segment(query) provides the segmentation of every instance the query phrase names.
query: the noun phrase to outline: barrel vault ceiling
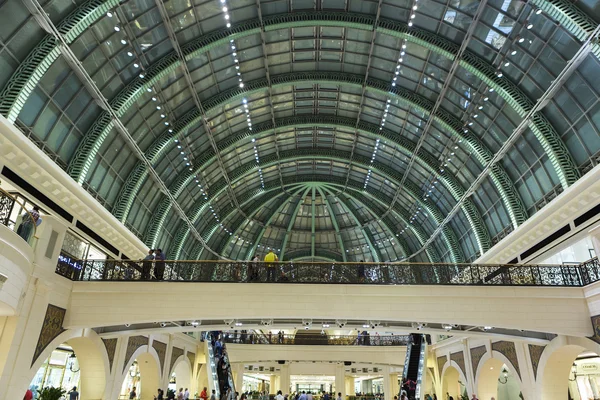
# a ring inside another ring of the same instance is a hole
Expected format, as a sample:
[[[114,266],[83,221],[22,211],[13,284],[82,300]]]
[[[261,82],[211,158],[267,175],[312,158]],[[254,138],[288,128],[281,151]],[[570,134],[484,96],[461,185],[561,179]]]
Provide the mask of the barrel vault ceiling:
[[[163,247],[169,259],[246,259],[274,248],[285,260],[471,262],[529,218],[598,163],[600,156],[600,57],[599,35],[600,7],[594,1],[542,0],[99,0],[4,0],[0,5],[0,112],[150,247]]]

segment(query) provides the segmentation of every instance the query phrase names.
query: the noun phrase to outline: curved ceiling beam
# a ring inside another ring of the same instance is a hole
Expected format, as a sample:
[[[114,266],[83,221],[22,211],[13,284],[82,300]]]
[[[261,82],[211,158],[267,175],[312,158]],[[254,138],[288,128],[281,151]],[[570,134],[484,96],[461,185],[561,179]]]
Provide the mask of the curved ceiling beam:
[[[345,263],[347,260],[346,249],[344,244],[337,219],[329,200],[320,186],[316,186],[316,189],[319,193],[324,202],[329,214],[336,233],[336,237],[342,254],[342,258]]]
[[[273,220],[283,209],[278,209],[269,219],[264,225],[264,226],[257,234],[252,240],[252,248],[250,248],[246,255],[246,260],[255,252],[258,245],[268,226]],[[354,212],[350,207],[346,206],[347,209],[357,223],[358,227],[362,230],[362,224],[358,220]],[[390,226],[386,224],[386,228],[390,231],[389,232],[393,237],[393,230]],[[407,247],[403,247],[404,255],[408,254]],[[367,242],[371,239],[363,232],[367,241]],[[323,184],[319,184],[318,190],[321,190],[319,186],[327,186]],[[335,215],[331,209],[330,211],[330,215]],[[377,215],[370,210],[369,210],[373,215]],[[339,232],[339,226],[336,230],[336,232]],[[343,244],[340,248],[344,249]],[[328,190],[327,193],[331,193]],[[343,249],[341,253],[344,253]],[[343,258],[345,259],[345,253]],[[274,188],[275,190],[278,188]]]
[[[284,238],[281,245],[280,255],[279,259],[283,261],[288,240],[292,229],[296,219],[298,213],[306,197],[310,190],[310,187],[306,187],[299,200],[296,204],[292,213],[290,217]]]
[[[185,242],[189,236],[189,229],[187,229],[187,225],[182,221],[174,238],[175,245],[170,248],[167,259],[172,260],[179,260],[180,254],[183,248]],[[248,199],[244,202],[240,204],[240,206],[246,215],[250,210],[249,218],[252,218],[256,213],[260,211],[262,205],[268,201],[274,200],[273,197],[263,192],[259,199],[255,199],[249,206],[244,206],[253,200],[253,198]],[[237,233],[240,227],[238,225],[238,228],[224,239],[225,245],[230,237],[237,237]],[[216,251],[218,254],[223,255],[224,247]],[[277,196],[274,198],[276,199],[285,195],[285,193]],[[263,197],[265,201],[261,201]]]
[[[244,200],[240,204],[241,209],[244,214],[244,218],[247,213],[252,212],[253,215],[260,210],[264,203],[274,199],[270,194],[262,192],[257,193],[253,193],[250,197],[249,195],[244,196]],[[178,260],[184,244],[189,236],[190,232],[186,224],[182,221],[179,226],[177,233],[173,239],[174,246],[171,246],[170,253],[173,258],[169,258],[167,259]],[[235,232],[229,234],[226,239],[235,236],[239,228],[239,225]],[[222,248],[216,253],[221,255],[223,255]]]
[[[0,95],[0,113],[11,122],[15,122],[30,95],[42,77],[59,57],[61,53],[58,43],[52,35],[47,34],[19,65]],[[120,0],[108,0],[104,1],[94,0],[89,0],[78,7],[57,24],[58,31],[64,38],[67,43],[72,43],[87,29],[111,9],[119,5]]]
[[[291,196],[288,196],[283,203],[279,205],[276,209],[269,217],[260,230],[257,236],[253,238],[247,251],[245,255],[244,259],[249,260],[256,251],[258,245],[264,234],[275,218],[277,218],[283,210],[289,203],[289,199],[292,197],[298,197],[295,204],[297,205],[302,199],[300,194],[305,188],[303,184],[302,186],[293,192]],[[238,224],[233,236],[235,237],[239,231],[244,227],[248,225],[246,220],[244,224]],[[225,249],[224,245],[221,249],[221,253]],[[258,211],[263,207],[261,206],[256,209]]]
[[[389,231],[390,237],[394,237],[401,249],[403,257],[407,257],[409,253],[409,246],[402,236],[394,233],[395,229],[392,225],[387,217],[383,217],[381,221],[386,229]],[[330,196],[338,197],[348,210],[352,209],[348,203],[345,193],[340,191],[336,184],[322,184],[326,191]],[[384,209],[380,209],[371,201],[365,201],[366,195],[359,198],[353,195],[351,198],[369,211],[373,215],[382,215],[385,211]],[[436,254],[430,253],[428,248],[427,253],[430,261],[439,261]],[[345,185],[340,188],[348,190]],[[376,198],[374,201],[379,202]],[[394,214],[398,214],[395,211]]]
[[[263,19],[265,32],[293,27],[336,26],[372,31],[375,16],[359,14],[331,12],[300,12],[296,13],[272,16]],[[564,143],[554,128],[542,114],[538,114],[529,126],[549,158],[563,187],[567,187],[579,178],[579,173]],[[534,102],[530,99],[510,80],[498,77],[495,68],[474,54],[467,51],[460,62],[461,66],[472,73],[488,86],[496,91],[522,118],[532,109]],[[135,77],[111,102],[117,115],[123,115],[145,90],[158,82],[161,77],[177,68],[181,62],[177,54],[173,52],[147,68],[144,78]],[[401,22],[381,19],[376,32],[399,38],[425,47],[445,57],[453,59],[459,50],[460,46],[449,40],[430,32],[406,25]],[[83,181],[97,153],[112,127],[108,113],[102,113],[81,141],[67,171],[78,183]],[[229,41],[260,33],[261,25],[260,19],[240,23],[228,31],[211,33],[200,37],[183,46],[182,51],[186,60],[191,59]],[[220,101],[221,93],[202,103],[207,111]],[[277,86],[276,80],[271,78],[272,85]],[[240,96],[247,91],[239,89]]]
[[[347,181],[342,177],[337,177],[330,175],[311,175],[295,175],[284,178],[284,186],[301,183],[313,183],[317,182],[327,186],[340,188],[340,190],[348,190],[348,188],[354,188],[353,193],[362,193],[358,201],[364,205],[372,211],[373,215],[377,215],[376,203],[381,207],[387,206],[392,199],[369,187],[365,190],[362,183],[351,180]],[[416,238],[420,246],[422,246],[427,237],[421,226],[416,225],[409,223],[410,216],[398,204],[394,205],[393,214],[398,220],[402,221],[402,227],[411,232]],[[265,193],[275,190],[281,190],[280,183],[278,180],[265,182]],[[438,262],[439,258],[434,247],[430,246],[426,248],[431,262]],[[386,217],[383,220],[384,224],[393,232],[399,230],[393,227],[398,224]],[[216,226],[209,226],[204,229],[204,232],[209,231],[213,231]],[[229,207],[228,214],[233,213],[234,209]],[[382,213],[384,208],[380,208]],[[396,237],[401,237],[397,233]],[[252,193],[257,192],[255,189]]]
[[[325,127],[338,123],[375,138],[384,138],[406,148],[411,142],[401,137],[395,132],[364,121],[358,123],[350,118],[336,117],[304,118],[293,117],[275,120],[277,128],[288,127],[294,123],[298,126],[309,123],[315,125],[319,120]],[[516,190],[512,181],[501,165],[498,163],[493,166],[490,177],[500,196],[514,228],[527,220],[527,213],[519,194]],[[493,152],[471,131],[462,127],[462,122],[445,111],[440,109],[436,114],[435,120],[462,143],[466,146],[465,150],[475,155],[480,164],[484,167],[493,157]],[[136,196],[148,174],[144,164],[140,161],[134,167],[126,179],[113,208],[114,215],[123,222],[127,217]],[[176,123],[172,133],[167,130],[153,142],[145,153],[153,165],[164,156],[168,150],[176,145],[174,140],[181,131],[185,132],[201,120],[201,114],[195,110],[191,110]],[[400,103],[429,115],[434,103],[415,93],[401,88],[392,88],[385,82],[368,78],[366,85],[368,90],[391,97]],[[272,81],[289,85],[305,82],[334,84],[361,88],[362,84],[362,76],[348,74],[343,77],[334,73],[307,73],[305,74],[287,74],[274,76]],[[271,121],[253,126],[253,131],[243,130],[217,143],[217,147],[221,153],[232,150],[242,139],[270,135],[274,129]],[[211,150],[206,150],[201,157],[196,159],[197,166],[214,162],[215,156]],[[223,98],[213,107],[219,107],[231,100],[231,96],[242,96],[239,89],[223,93]],[[266,90],[267,86],[249,84],[243,92],[246,96],[257,91]],[[179,193],[175,192],[173,196],[177,197]]]
[[[438,225],[444,218],[443,214],[434,203],[424,201],[420,196],[420,189],[410,181],[407,181],[404,186],[404,190],[414,198],[420,208],[432,215]],[[450,252],[450,261],[457,263],[463,262],[465,259],[457,237],[453,229],[445,225],[442,238]],[[385,206],[390,204],[391,199],[384,196],[377,192],[373,193],[371,201],[364,200],[360,203],[374,215],[382,215],[385,209],[376,210],[372,200],[375,197],[381,206]],[[405,211],[399,206],[394,206],[394,213],[400,219],[404,221],[407,227],[413,226],[408,222],[409,217],[405,215]],[[393,237],[398,229],[387,218],[383,218],[382,221],[389,231]],[[439,256],[428,248],[427,250],[429,259],[433,262],[439,261]],[[357,182],[349,181],[351,187],[357,190],[363,190],[362,185]],[[250,250],[249,254],[253,253],[263,233],[262,230],[259,238],[252,241],[254,248]],[[231,213],[223,216],[222,221],[226,221],[235,211],[231,209]],[[244,221],[244,219],[233,221],[233,226],[241,225]],[[214,224],[210,235],[215,234],[218,225]],[[408,247],[404,244],[403,249],[406,255],[409,254]],[[256,207],[258,208],[263,205],[257,202]],[[352,212],[351,208],[345,203],[347,209]],[[343,193],[335,193],[339,198]],[[340,191],[344,189],[344,185],[341,184]],[[346,160],[340,158],[340,161],[347,162]],[[208,236],[206,241],[210,241],[210,236]],[[333,184],[325,186],[333,186],[337,185]],[[374,190],[369,188],[367,192]],[[412,232],[418,237],[418,233]],[[355,195],[353,198],[358,201]],[[382,197],[382,199],[377,198],[376,196]],[[404,214],[406,217],[399,217]],[[401,236],[396,235],[398,239]],[[360,226],[364,225],[359,222]]]
[[[420,165],[431,173],[435,175],[445,188],[449,190],[455,200],[459,199],[464,193],[463,189],[454,176],[445,171],[441,173],[437,168],[436,159],[421,148],[417,160]],[[462,207],[477,238],[481,254],[492,245],[484,223],[475,205],[470,200]],[[382,137],[392,139],[404,153],[410,155],[414,148],[414,144],[395,135],[390,131],[380,130],[376,125],[364,123],[360,125],[366,129],[358,131],[370,135],[376,135],[371,132],[383,132]],[[203,164],[195,171],[186,171],[170,189],[176,198],[186,185],[190,184],[195,174],[201,173],[205,165],[209,165],[210,157],[203,155]],[[306,126],[314,127],[315,126],[343,127],[342,122],[351,127],[355,126],[353,120],[336,117],[337,118],[326,120],[330,122],[325,124],[322,118],[313,118],[311,123],[307,123]],[[394,176],[394,180],[399,181],[400,177],[395,171],[378,163],[373,163],[387,176]],[[218,181],[206,191],[212,199],[219,194],[222,185]],[[359,155],[355,155],[356,160],[362,160],[357,164],[367,169],[371,167],[370,159]],[[158,232],[162,226],[152,227],[147,232]],[[260,165],[255,163],[247,163],[245,168],[253,168]],[[207,202],[201,198],[196,204],[206,207]],[[334,151],[325,150],[325,155],[331,157],[335,156]],[[262,158],[260,166],[266,161],[274,161],[269,156]],[[415,199],[421,200],[426,194],[414,194]],[[163,210],[159,207],[157,212],[167,212],[168,208]],[[457,262],[464,258],[457,253]],[[340,158],[344,152],[340,152],[336,158]],[[441,213],[431,212],[438,217]],[[236,172],[232,171],[232,181]],[[165,221],[163,217],[157,222]],[[459,248],[456,244],[451,248]],[[280,152],[282,158],[284,152]],[[243,133],[249,136],[248,132]],[[277,124],[280,127],[285,126]],[[314,155],[319,153],[310,153]]]
[[[326,159],[348,164],[347,155],[345,152],[334,152],[338,155],[333,155],[333,151],[327,151],[325,156],[318,150],[310,149],[302,154],[289,151],[284,154],[280,154],[281,160],[288,161],[295,161],[299,159],[305,159],[312,160],[317,156],[321,159]],[[405,184],[406,192],[413,197],[418,204],[432,214],[437,221],[443,219],[441,211],[433,204],[429,201],[424,201],[418,187],[408,180]],[[398,181],[399,175],[394,171],[378,162],[370,163],[370,160],[362,156],[355,159],[352,163],[368,169],[370,168],[380,172],[385,177],[391,181]],[[456,236],[451,228],[445,229],[442,236],[451,253],[451,258],[459,262],[464,259],[460,250]],[[264,158],[260,164],[250,163],[237,169],[240,172],[231,174],[234,180],[241,179],[247,175],[253,173],[255,168],[263,168],[278,161]],[[195,203],[195,210],[190,212],[193,221],[198,220],[205,209],[205,205],[201,200]],[[397,213],[404,222],[404,224],[412,229],[414,226],[410,222],[410,217],[403,208],[395,208]],[[203,229],[205,239],[209,241],[211,236],[218,227],[218,223],[213,223],[212,227],[207,230],[211,233],[206,234],[207,229]],[[422,243],[428,238],[422,229],[417,232],[414,232]],[[479,225],[483,227],[483,232],[474,231],[476,235],[489,236],[484,225]],[[363,185],[359,183],[354,183],[354,187],[361,190]],[[224,213],[221,221],[225,221],[230,214]],[[386,198],[385,200],[389,205],[390,199]]]

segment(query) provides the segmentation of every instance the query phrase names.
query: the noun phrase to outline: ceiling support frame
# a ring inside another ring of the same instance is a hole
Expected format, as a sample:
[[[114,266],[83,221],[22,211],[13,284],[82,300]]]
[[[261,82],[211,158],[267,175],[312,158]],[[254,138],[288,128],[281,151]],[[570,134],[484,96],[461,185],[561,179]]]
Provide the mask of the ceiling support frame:
[[[60,52],[91,95],[98,103],[103,110],[108,113],[110,120],[109,125],[114,126],[130,148],[131,148],[134,155],[144,163],[150,175],[158,185],[160,189],[167,197],[169,201],[179,215],[188,226],[193,235],[206,247],[208,251],[219,257],[219,255],[207,246],[205,242],[193,225],[173,196],[169,193],[165,183],[160,177],[137,144],[91,77],[77,58],[70,48],[66,40],[51,20],[43,8],[37,0],[23,0],[23,2],[41,28],[52,36],[57,41]]]

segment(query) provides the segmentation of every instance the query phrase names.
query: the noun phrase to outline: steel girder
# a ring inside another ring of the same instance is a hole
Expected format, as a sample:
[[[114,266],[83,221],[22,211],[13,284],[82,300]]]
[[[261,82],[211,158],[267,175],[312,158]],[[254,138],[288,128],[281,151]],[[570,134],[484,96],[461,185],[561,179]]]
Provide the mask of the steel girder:
[[[328,187],[341,189],[345,188],[351,197],[367,208],[374,216],[384,212],[391,199],[381,194],[379,191],[372,189],[363,190],[362,183],[350,180],[340,177],[333,177],[329,175],[308,175],[284,178],[284,184],[287,186],[305,182],[309,190],[311,184],[319,184]],[[428,236],[421,227],[413,224],[409,221],[410,216],[399,205],[395,205],[393,212],[396,217],[403,222],[403,226],[412,232],[421,244]],[[427,246],[427,254],[431,262],[440,262],[440,257],[432,246]],[[395,223],[387,217],[381,220],[393,236],[398,229],[394,227]],[[278,184],[274,181],[265,183],[265,194],[281,189]],[[362,230],[362,224],[354,212],[351,206],[346,203],[344,204],[353,217],[353,218]],[[404,252],[408,255],[409,249],[406,243],[400,236],[396,235],[402,244]],[[227,215],[223,216],[223,220],[227,219],[235,210],[230,208]],[[368,243],[372,240],[363,230],[363,233]],[[341,199],[346,199],[346,194],[335,194]],[[204,231],[214,232],[213,227],[209,226]],[[262,204],[258,201],[254,206],[259,208]],[[255,246],[260,240],[255,238],[254,242]],[[456,251],[450,248],[451,257],[453,257],[452,253]],[[305,190],[304,198],[309,193]],[[244,221],[238,221],[239,224]],[[265,202],[268,201],[265,197]]]
[[[472,131],[463,129],[462,123],[444,110],[439,110],[435,118],[437,122],[466,146],[466,150],[474,155],[483,167],[493,158],[493,153]],[[491,176],[492,182],[497,189],[513,225],[525,221],[528,216],[523,203],[510,178],[501,165],[494,165]],[[145,167],[140,161],[126,179],[116,201],[113,212],[118,219],[125,221],[135,198],[148,174]],[[195,125],[202,117],[196,110],[192,110],[180,119],[175,125],[173,134],[167,131],[153,142],[145,153],[152,164],[161,159],[171,147],[176,145],[173,140],[180,131],[184,131]],[[369,90],[388,96],[405,105],[419,110],[424,113],[429,113],[433,106],[431,102],[413,92],[399,88],[391,88],[386,82],[370,79],[367,84]],[[338,74],[309,73],[307,74],[285,74],[276,77],[279,84],[290,84],[304,82],[320,82],[347,86],[362,85],[360,76],[347,75],[342,77]],[[345,121],[346,125],[353,126],[357,130],[375,137],[381,137],[400,144],[403,140],[394,132],[388,129],[379,130],[379,126],[362,121],[356,126],[355,122],[348,119],[336,117],[331,118],[323,117],[322,124]],[[252,131],[242,130],[216,144],[220,152],[226,152],[242,140],[257,136],[263,132],[273,128],[272,122],[254,125]],[[206,151],[202,156],[196,158],[196,165],[199,169],[215,160],[214,152]],[[275,121],[277,127],[288,126],[294,121],[302,121],[302,119],[289,118]],[[232,99],[226,91],[222,99],[213,106],[219,107]],[[184,185],[180,183],[173,195],[177,197]],[[232,91],[231,96],[240,96],[238,89]],[[313,118],[310,123],[316,124],[319,118]],[[265,86],[257,85],[261,88],[267,89],[267,82],[263,82]],[[191,176],[186,169],[183,176]],[[253,92],[261,89],[248,89]],[[246,88],[253,84],[249,83]]]
[[[46,36],[30,54],[13,76],[0,97],[0,111],[6,116],[15,119],[36,83],[58,56],[58,48],[51,36]],[[581,39],[594,28],[595,24],[592,20],[569,2],[557,0],[550,1],[534,0],[534,4],[541,8],[554,18],[562,22],[564,26],[576,36]],[[67,40],[71,42],[108,10],[114,6],[113,2],[89,1],[77,9],[58,25]],[[312,16],[299,13],[293,16],[274,16],[268,23],[270,29],[279,29],[277,21],[281,24],[289,24],[289,18],[296,19],[295,26],[305,26],[305,19],[314,18],[314,14],[324,15],[328,13],[313,13]],[[338,15],[337,21],[323,21],[320,25],[330,25],[352,27],[360,29],[365,20],[362,16],[349,15],[345,17]],[[537,118],[533,125],[539,126],[547,123]],[[399,25],[395,22],[386,22],[386,27],[381,29],[390,29],[388,25]],[[592,51],[598,56],[598,45],[594,44]],[[233,35],[240,35],[240,29],[232,29]],[[420,32],[413,28],[410,33],[419,36]],[[327,15],[322,19],[331,18],[337,19],[332,15]],[[203,37],[193,42],[196,44],[207,37]],[[205,44],[209,47],[213,43],[209,41]],[[152,78],[156,78],[158,74],[154,73]],[[244,22],[243,26],[252,25]],[[247,30],[242,36],[249,34]],[[105,118],[103,123],[109,123]],[[220,33],[212,35],[217,37]],[[185,50],[190,50],[189,45]],[[503,96],[507,93],[501,92]]]
[[[11,123],[15,121],[23,106],[39,80],[58,57],[60,53],[56,42],[51,35],[46,35],[19,66],[0,95],[0,111]],[[563,26],[582,42],[594,29],[596,24],[594,20],[570,2],[566,0],[532,0],[533,4],[540,8]],[[100,19],[109,10],[120,3],[116,0],[90,0],[81,5],[60,22],[57,27],[68,43],[72,43],[76,38]],[[266,18],[269,30],[281,29],[280,25],[301,26],[306,26],[305,21],[309,16],[298,16],[303,13],[277,15]],[[365,18],[351,13],[345,13],[348,17],[338,14],[338,21],[331,22],[331,26],[340,26],[361,29],[365,29]],[[215,32],[192,41],[185,49],[192,52],[194,47],[211,46],[215,40],[219,40],[218,36],[227,36],[226,32]],[[250,30],[260,32],[261,20],[236,24],[230,31],[232,37],[241,37],[246,36],[240,32]],[[594,44],[592,51],[600,59],[600,45]],[[417,33],[416,27],[411,30]]]
[[[381,221],[392,237],[395,237],[402,251],[404,258],[409,254],[409,246],[405,240],[397,234],[394,233],[395,229],[387,217],[382,217]],[[332,185],[328,184],[322,184],[326,191],[331,196],[338,197],[348,210],[352,210],[352,207],[348,204],[348,200],[346,195],[343,191],[339,191],[335,184]],[[363,196],[359,198],[353,196],[352,199],[364,207],[373,215],[380,215],[384,212],[378,206],[368,199],[370,201],[363,201],[368,196]],[[348,190],[347,183],[351,181],[347,176],[346,183],[343,187],[344,190]],[[435,258],[430,257],[430,260],[435,260]],[[379,202],[376,198],[374,202]]]
[[[339,26],[372,31],[374,17],[360,14],[329,12],[300,12],[298,13],[272,16],[264,19],[265,31],[306,26]],[[513,82],[498,77],[494,67],[470,52],[465,52],[460,62],[461,67],[467,69],[492,88],[521,116],[525,116],[534,104]],[[566,147],[550,123],[541,115],[533,121],[530,127],[544,149],[557,173],[563,187],[567,187],[579,178],[579,173]],[[380,19],[377,29],[379,33],[396,37],[421,45],[441,55],[453,59],[459,50],[458,45],[433,33],[407,26],[400,22]],[[113,101],[115,110],[118,115],[123,115],[135,100],[143,93],[144,89],[153,85],[165,74],[180,66],[181,62],[178,56],[174,51],[148,68],[144,78],[136,78],[119,93]],[[77,180],[86,175],[97,152],[110,130],[109,120],[102,114],[83,139],[68,169],[71,176]],[[198,38],[182,47],[185,59],[190,59],[230,40],[260,33],[260,20],[252,20],[240,24],[225,32],[212,33]],[[211,100],[204,102],[207,111],[212,105]],[[271,82],[275,85],[275,80],[271,77]],[[238,92],[244,93],[245,89]],[[218,101],[218,96],[213,99]]]
[[[317,186],[316,188],[319,192],[327,209],[333,224],[334,228],[336,232],[336,236],[342,255],[342,259],[345,263],[347,260],[346,251],[344,244],[343,239],[341,235],[339,225],[332,206],[331,205],[329,200],[325,194],[321,187]]]
[[[310,190],[310,186],[302,192],[302,195],[299,200],[295,206],[290,218],[281,246],[280,256],[280,260],[284,260],[285,251],[289,238],[292,229],[298,213],[303,202]]]
[[[281,153],[279,158],[283,161],[292,162],[300,160],[312,160],[316,159],[323,160],[335,161],[348,165],[348,153],[343,151],[312,149],[308,149],[304,151],[292,150]],[[351,163],[366,169],[371,169],[377,172],[383,177],[393,182],[397,185],[401,176],[393,169],[379,162],[370,163],[370,157],[360,156],[355,156],[355,160]],[[474,205],[472,204],[463,208],[463,212],[471,224],[477,240],[484,242],[489,242],[489,234],[482,219]],[[264,157],[259,164],[250,162],[238,168],[231,174],[235,182],[251,173],[257,168],[266,168],[273,165],[277,162],[273,156],[271,157]],[[431,202],[423,200],[423,194],[418,191],[414,194],[410,189],[416,187],[414,185],[406,185],[407,190],[406,193],[414,197],[416,201],[427,203]],[[206,207],[198,202],[196,205],[196,209],[191,220],[196,221],[203,213]],[[409,225],[410,216],[404,210],[405,216],[405,224]],[[441,216],[441,212],[432,211],[432,215]],[[422,241],[426,241],[428,238],[423,231]],[[453,243],[457,243],[457,240],[448,240],[448,244]],[[219,195],[223,189],[221,188],[213,195]],[[210,190],[216,190],[214,184]],[[210,237],[203,236],[207,241]],[[457,253],[457,259],[461,258]]]
[[[436,159],[424,150],[420,150],[418,160],[419,164],[431,173],[435,174],[444,187],[449,191],[454,199],[459,199],[465,191],[454,176],[446,172],[440,173],[437,168]],[[491,246],[491,240],[477,208],[472,203],[466,203],[463,210],[467,216],[478,241],[485,251]],[[284,129],[286,125],[297,126],[347,127],[353,127],[353,120],[340,117],[332,118],[313,118],[303,119],[293,118],[286,122],[278,123],[278,127]],[[394,142],[404,154],[411,155],[414,149],[414,143],[396,136],[392,131],[384,130],[379,131],[379,126],[362,122],[360,132],[375,137],[387,138]],[[171,193],[176,197],[180,194],[183,189],[193,178],[193,173],[188,172],[179,178],[170,189]],[[220,189],[222,183],[218,181],[206,191],[211,198],[219,194],[215,189]],[[194,173],[200,173],[205,166],[210,164],[209,154],[203,154],[203,162]],[[268,122],[254,127],[253,138],[261,132],[267,131],[263,125],[270,126]],[[202,198],[194,204],[200,208],[200,212],[207,207],[208,202]],[[156,208],[158,213],[166,213],[169,209],[160,206]],[[157,232],[161,226],[151,226],[148,232]],[[362,159],[366,169],[370,168],[368,160]],[[385,172],[393,176],[397,174],[389,168]],[[238,138],[231,138],[229,142],[233,144],[237,142]],[[155,218],[155,222],[162,223],[164,219]],[[464,258],[457,253],[457,261]],[[244,131],[243,136],[249,136],[249,132]],[[252,163],[253,168],[260,164]],[[424,195],[414,197],[421,199]],[[305,124],[298,124],[303,120]],[[263,157],[262,162],[267,159]],[[325,151],[325,155],[330,154]]]
[[[253,239],[252,247],[246,256],[247,258],[256,251],[256,247],[259,243],[267,228],[272,222],[276,215],[277,215],[281,212],[282,208],[278,208],[274,214],[268,219],[264,226]],[[345,248],[339,232],[339,227],[332,208],[327,202],[327,206],[332,217],[332,222],[338,235],[340,247],[342,251],[342,257],[343,261],[346,261]],[[352,208],[346,205],[346,207],[363,233],[368,243],[370,239],[369,239],[361,226],[362,225],[356,216]],[[310,185],[315,185],[318,191],[322,191],[321,187],[326,185],[312,183],[308,183],[303,186],[310,189]],[[393,230],[386,225],[390,231],[393,236]],[[324,199],[327,197],[321,192]],[[294,195],[298,195],[297,191]],[[301,197],[298,201],[302,201]],[[277,188],[272,189],[277,191]]]
[[[405,190],[419,205],[433,216],[436,221],[443,220],[443,214],[432,202],[423,200],[418,187],[410,182],[405,183]],[[327,155],[323,156],[321,152],[312,149],[301,155],[294,151],[289,151],[288,158],[282,158],[286,161],[293,161],[301,159],[312,159],[317,155],[321,155],[322,159],[327,159],[347,163],[344,152],[336,152],[329,151]],[[452,261],[459,262],[464,260],[457,238],[453,231],[449,226],[444,229],[443,239],[450,251]],[[363,156],[353,164],[361,165],[366,168],[371,168],[376,171],[381,171],[383,175],[391,181],[398,180],[399,176],[396,172],[378,162],[370,164],[369,160]],[[409,221],[411,217],[399,206],[394,208],[398,215],[402,217],[406,226],[412,227]],[[427,239],[427,235],[423,231],[416,234],[423,243]],[[266,163],[272,163],[276,161],[272,160],[265,160],[260,164],[259,168],[264,168]],[[246,170],[242,167],[240,171],[245,171],[240,178],[252,172],[252,168]],[[362,184],[355,182],[353,187],[358,190],[362,190]],[[193,220],[200,218],[201,210],[197,210]],[[384,197],[383,202],[387,205],[392,200]],[[225,221],[228,218],[229,214],[224,214],[221,221]],[[213,224],[213,228],[208,230],[215,233],[216,224]],[[210,240],[210,235],[205,237],[207,241]],[[236,174],[234,179],[239,179]],[[207,232],[206,228],[202,232]]]
[[[405,190],[417,203],[421,208],[432,216],[437,224],[443,220],[443,215],[437,206],[431,202],[427,202],[422,200],[419,195],[419,188],[411,182],[405,183]],[[452,262],[459,263],[464,261],[464,256],[457,237],[453,229],[445,225],[443,232],[442,239],[449,250],[450,258]],[[366,192],[370,194],[372,198],[367,201],[362,193],[362,203],[373,215],[379,216],[383,214],[390,203],[391,199],[384,196],[374,190],[369,188]],[[424,232],[416,232],[412,229],[413,225],[409,222],[410,217],[400,205],[393,206],[393,212],[399,219],[403,220],[406,227],[410,228],[417,237],[422,244],[427,237]],[[392,222],[386,217],[382,217],[382,221],[393,237],[397,229]],[[359,182],[353,182],[349,180],[344,180],[354,189],[355,196],[352,197],[358,201],[356,194],[364,190]],[[429,259],[434,262],[440,261],[439,255],[434,251],[432,247],[428,247],[427,251]],[[243,223],[243,219],[239,218],[233,222],[234,227]],[[230,214],[223,216],[223,222],[227,219],[234,213],[232,209]],[[255,246],[257,245],[263,232],[261,232],[259,238],[253,241]],[[409,254],[408,247],[404,246],[405,255]],[[373,204],[373,200],[380,204],[380,208]],[[336,183],[322,185],[334,187]],[[345,184],[339,189],[347,189],[347,184]],[[344,196],[343,193],[334,194],[339,197]],[[353,212],[350,206],[345,204],[349,211]],[[263,205],[257,202],[256,207],[260,207]],[[267,225],[266,223],[263,229],[266,229]],[[340,161],[346,161],[341,158]],[[209,236],[206,241],[210,240]],[[268,221],[269,225],[271,220]]]
[[[263,225],[256,236],[252,239],[251,245],[245,255],[245,259],[249,259],[256,251],[260,241],[264,235],[268,226],[270,226],[274,219],[278,216],[289,203],[288,202],[291,197],[298,197],[296,204],[302,200],[301,193],[307,188],[303,185],[293,192],[291,196],[289,195],[276,209]],[[247,225],[239,223],[236,232],[243,226]],[[260,206],[256,209],[259,210]],[[284,193],[285,196],[288,193]]]

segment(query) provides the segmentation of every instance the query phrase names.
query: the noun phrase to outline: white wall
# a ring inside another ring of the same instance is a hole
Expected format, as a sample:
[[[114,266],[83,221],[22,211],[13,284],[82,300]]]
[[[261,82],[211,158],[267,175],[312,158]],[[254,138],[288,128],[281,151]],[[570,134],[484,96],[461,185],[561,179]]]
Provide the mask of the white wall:
[[[586,301],[580,288],[421,286],[384,286],[332,285],[323,290],[324,285],[238,284],[204,283],[75,282],[66,323],[68,327],[119,325],[127,323],[181,320],[288,318],[296,318],[418,321],[480,326],[489,326],[537,331],[578,336],[589,336],[593,333]],[[166,291],[170,294],[163,296],[155,295]],[[223,293],[236,293],[230,296],[223,296]]]

